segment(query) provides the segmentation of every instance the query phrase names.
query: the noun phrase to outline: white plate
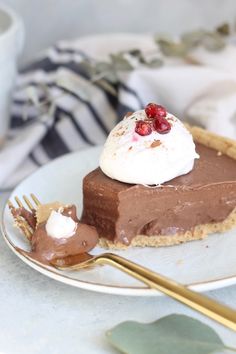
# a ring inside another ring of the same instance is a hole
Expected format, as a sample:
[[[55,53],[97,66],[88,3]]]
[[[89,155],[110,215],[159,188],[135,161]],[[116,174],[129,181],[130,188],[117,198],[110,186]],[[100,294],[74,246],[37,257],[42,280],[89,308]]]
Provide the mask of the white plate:
[[[227,233],[211,235],[208,239],[201,241],[196,241],[181,245],[156,249],[152,248],[138,248],[117,252],[125,257],[187,285],[198,291],[204,291],[227,286],[236,283],[236,259],[235,255],[236,243],[236,232],[233,230]],[[11,199],[16,195],[20,197],[24,194],[28,195],[33,191],[43,203],[56,200],[67,203],[75,203],[78,208],[78,213],[81,214],[82,196],[82,179],[88,172],[97,167],[101,147],[96,147],[62,157],[43,167],[25,180],[13,191]],[[28,250],[28,243],[13,225],[13,221],[7,206],[3,212],[2,229],[4,237],[8,245],[22,260],[33,268],[49,277],[73,286],[95,291],[113,294],[142,296],[161,295],[156,291],[148,288],[138,281],[108,266],[75,272],[59,270],[32,262],[19,254],[12,245]],[[100,253],[105,251],[96,247],[93,253]]]

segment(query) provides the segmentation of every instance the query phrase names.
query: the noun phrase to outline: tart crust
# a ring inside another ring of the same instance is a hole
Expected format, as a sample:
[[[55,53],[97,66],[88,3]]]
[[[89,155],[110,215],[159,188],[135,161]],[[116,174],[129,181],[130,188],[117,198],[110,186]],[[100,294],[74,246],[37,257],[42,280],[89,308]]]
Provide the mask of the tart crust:
[[[209,234],[217,232],[225,232],[236,226],[236,207],[223,222],[206,224],[198,225],[191,230],[184,233],[180,233],[173,235],[152,235],[154,236],[138,235],[133,238],[129,246],[127,246],[120,242],[115,243],[105,238],[101,237],[99,240],[99,245],[104,248],[115,249],[126,249],[131,246],[136,247],[159,247],[175,245],[187,242],[206,238]],[[214,134],[202,128],[185,124],[187,129],[189,130],[193,137],[194,141],[206,146],[215,150],[220,154],[226,155],[236,160],[236,141],[231,139]]]

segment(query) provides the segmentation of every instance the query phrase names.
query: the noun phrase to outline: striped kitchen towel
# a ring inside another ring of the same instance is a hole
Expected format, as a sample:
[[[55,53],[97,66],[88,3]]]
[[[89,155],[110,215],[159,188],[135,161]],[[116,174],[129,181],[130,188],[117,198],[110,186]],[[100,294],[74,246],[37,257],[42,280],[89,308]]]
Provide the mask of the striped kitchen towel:
[[[150,101],[158,102],[166,106],[168,110],[181,117],[198,97],[213,85],[214,87],[222,82],[232,81],[236,82],[236,75],[213,65],[195,66],[177,61],[175,66],[172,62],[159,68],[138,67],[132,71],[120,73],[118,81],[113,83],[109,80],[109,89],[105,86],[98,81],[92,82],[84,68],[84,59],[88,62],[107,60],[108,54],[130,49],[139,49],[145,54],[157,52],[157,48],[152,36],[144,35],[117,35],[94,36],[72,41],[62,41],[41,54],[37,59],[19,74],[14,94],[12,108],[11,125],[6,145],[0,152],[0,190],[11,188],[26,176],[40,166],[61,155],[96,145],[103,144],[108,133],[127,111],[134,111],[142,108]],[[30,104],[29,98],[35,103]]]
[[[12,187],[38,167],[61,155],[96,145],[103,144],[109,132],[127,111],[140,109],[143,105],[136,91],[128,87],[125,82],[120,81],[113,85],[113,91],[104,90],[98,83],[92,83],[82,66],[83,61],[93,59],[78,45],[78,41],[73,42],[62,42],[52,47],[19,74],[12,107],[11,124],[7,144],[0,153],[0,164],[1,168],[0,185],[2,189]],[[38,101],[32,104],[31,99]]]

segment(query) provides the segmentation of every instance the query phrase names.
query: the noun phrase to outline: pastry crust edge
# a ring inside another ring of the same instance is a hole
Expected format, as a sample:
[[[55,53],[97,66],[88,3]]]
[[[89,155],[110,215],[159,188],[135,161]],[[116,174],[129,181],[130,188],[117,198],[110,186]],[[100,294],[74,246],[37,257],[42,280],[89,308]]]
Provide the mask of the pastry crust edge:
[[[194,140],[195,141],[213,149],[236,160],[236,141],[229,138],[224,137],[208,131],[202,128],[196,126],[192,126],[186,123],[185,125],[186,127],[192,135]]]

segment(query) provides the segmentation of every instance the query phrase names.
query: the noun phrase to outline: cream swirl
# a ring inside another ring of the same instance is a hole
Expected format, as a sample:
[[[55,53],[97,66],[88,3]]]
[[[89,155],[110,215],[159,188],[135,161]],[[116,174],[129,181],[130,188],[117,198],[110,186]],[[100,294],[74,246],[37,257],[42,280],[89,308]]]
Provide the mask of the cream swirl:
[[[196,153],[192,136],[181,121],[168,112],[166,118],[171,125],[171,129],[169,133],[165,134],[161,134],[154,130],[150,135],[142,136],[135,132],[136,122],[147,118],[144,110],[140,110],[126,117],[119,123],[115,127],[110,133],[104,146],[100,159],[100,167],[104,173],[109,177],[125,183],[136,184],[158,185],[168,181],[178,176],[186,174],[192,170],[194,165],[194,160],[200,156]]]

